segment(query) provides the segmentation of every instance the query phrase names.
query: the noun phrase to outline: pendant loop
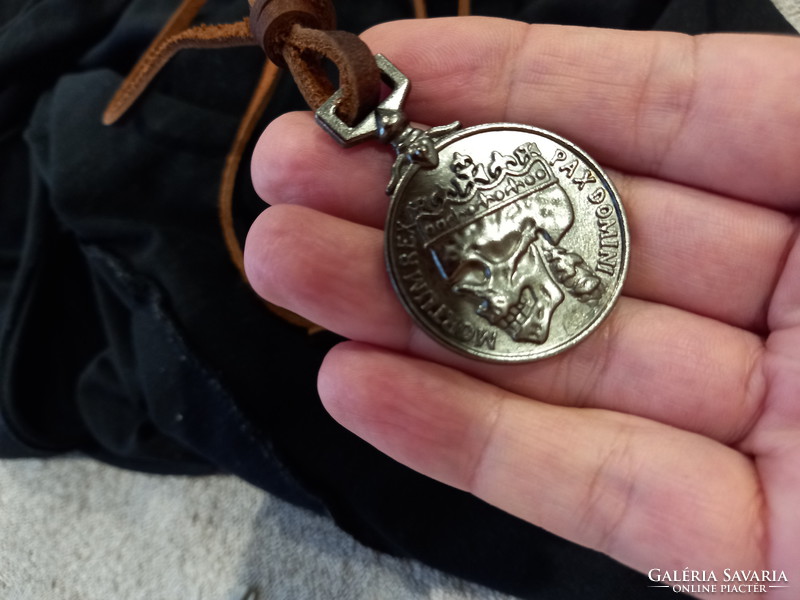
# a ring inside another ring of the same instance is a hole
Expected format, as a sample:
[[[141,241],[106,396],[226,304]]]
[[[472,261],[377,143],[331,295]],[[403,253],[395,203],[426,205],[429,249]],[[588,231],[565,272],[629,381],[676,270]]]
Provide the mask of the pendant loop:
[[[349,147],[372,138],[380,138],[385,136],[382,132],[386,131],[387,115],[392,115],[392,120],[399,122],[405,122],[405,118],[401,113],[410,89],[410,81],[388,59],[379,54],[374,57],[380,71],[382,80],[393,89],[390,94],[379,104],[377,108],[359,123],[352,127],[347,125],[337,114],[337,108],[342,96],[342,90],[338,90],[316,111],[315,116],[318,123],[326,131],[338,142],[345,147]]]

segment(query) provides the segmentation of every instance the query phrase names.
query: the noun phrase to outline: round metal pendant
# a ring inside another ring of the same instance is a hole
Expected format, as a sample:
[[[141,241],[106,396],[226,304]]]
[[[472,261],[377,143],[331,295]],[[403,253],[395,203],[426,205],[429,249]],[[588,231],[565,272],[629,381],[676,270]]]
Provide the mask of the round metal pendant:
[[[389,274],[400,300],[422,329],[446,346],[468,356],[499,362],[520,362],[549,357],[576,344],[592,332],[609,313],[620,293],[629,260],[629,236],[624,212],[611,180],[590,157],[571,143],[551,133],[524,125],[499,123],[479,126],[450,133],[435,140],[436,165],[408,164],[398,171],[387,221],[385,251]]]

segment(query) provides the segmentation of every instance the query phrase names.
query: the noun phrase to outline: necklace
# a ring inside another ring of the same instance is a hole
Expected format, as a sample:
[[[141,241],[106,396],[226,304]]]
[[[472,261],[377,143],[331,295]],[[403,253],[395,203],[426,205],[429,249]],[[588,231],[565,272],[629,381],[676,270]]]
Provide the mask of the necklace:
[[[322,127],[345,148],[373,138],[392,146],[397,156],[386,185],[390,200],[385,227],[385,256],[388,274],[400,301],[418,325],[435,340],[463,355],[496,362],[522,362],[549,357],[574,346],[595,330],[613,308],[623,285],[629,261],[629,235],[623,208],[611,179],[584,150],[553,133],[524,124],[492,123],[463,129],[458,122],[427,129],[411,125],[402,110],[412,84],[384,55],[374,56],[355,34],[335,30],[335,15],[330,0],[250,0],[250,19],[218,30],[203,26],[172,35],[171,40],[204,46],[261,44],[273,64],[289,70]],[[164,28],[173,32],[186,27],[203,0],[183,0],[184,16]],[[339,69],[339,85],[332,84],[323,65],[326,58]],[[391,90],[385,98],[380,98],[381,81]],[[414,2],[417,15],[424,13],[424,2]],[[151,77],[156,70],[145,63],[144,71]],[[458,11],[467,11],[462,0]]]
[[[522,124],[494,123],[462,129],[459,123],[423,130],[410,125],[401,111],[411,83],[381,54],[375,60],[392,92],[358,125],[348,127],[337,115],[338,91],[315,112],[318,123],[345,147],[373,137],[392,145],[397,155],[386,192],[391,198],[385,226],[385,254],[388,272],[399,299],[420,327],[441,343],[462,354],[497,362],[519,362],[549,357],[576,344],[592,332],[611,311],[620,292],[628,264],[628,233],[624,213],[612,181],[587,154],[570,142],[550,132]]]

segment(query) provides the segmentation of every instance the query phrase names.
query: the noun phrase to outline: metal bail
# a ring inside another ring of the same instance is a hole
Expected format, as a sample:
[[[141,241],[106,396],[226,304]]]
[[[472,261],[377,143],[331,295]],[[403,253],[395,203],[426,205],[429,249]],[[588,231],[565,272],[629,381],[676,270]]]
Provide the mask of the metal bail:
[[[379,54],[375,56],[376,63],[382,74],[382,80],[393,89],[388,96],[378,105],[375,110],[360,123],[351,127],[341,120],[336,113],[337,107],[341,97],[341,90],[334,93],[315,113],[315,117],[320,126],[325,130],[338,142],[345,147],[349,147],[372,138],[381,138],[386,122],[386,115],[394,114],[401,121],[406,120],[402,116],[402,109],[410,89],[410,81],[388,59]]]

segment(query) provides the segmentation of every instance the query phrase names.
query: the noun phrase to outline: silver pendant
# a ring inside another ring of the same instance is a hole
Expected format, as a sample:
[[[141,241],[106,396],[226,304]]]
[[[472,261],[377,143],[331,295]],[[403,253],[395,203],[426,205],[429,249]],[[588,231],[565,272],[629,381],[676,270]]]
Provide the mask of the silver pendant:
[[[391,197],[385,230],[385,254],[389,276],[402,304],[422,329],[445,346],[465,355],[495,362],[522,362],[548,357],[574,346],[595,330],[612,309],[620,293],[629,262],[629,236],[624,212],[612,182],[594,161],[579,148],[555,134],[526,125],[496,123],[461,129],[459,123],[423,130],[410,126],[401,109],[410,88],[409,80],[380,54],[375,59],[392,91],[370,117],[351,129],[336,116],[337,94],[316,112],[318,122],[345,147],[375,137],[393,145],[397,155],[387,192]]]

